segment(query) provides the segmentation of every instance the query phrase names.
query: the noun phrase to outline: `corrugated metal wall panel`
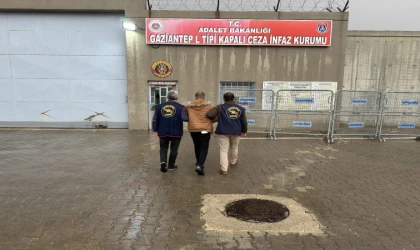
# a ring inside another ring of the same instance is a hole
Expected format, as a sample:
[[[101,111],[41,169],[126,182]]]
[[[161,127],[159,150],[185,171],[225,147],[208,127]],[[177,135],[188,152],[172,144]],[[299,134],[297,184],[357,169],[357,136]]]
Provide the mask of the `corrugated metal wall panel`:
[[[117,14],[23,13],[1,13],[0,21],[0,127],[92,127],[96,124],[106,124],[110,127],[128,127],[126,53],[125,32],[121,26],[121,15]]]

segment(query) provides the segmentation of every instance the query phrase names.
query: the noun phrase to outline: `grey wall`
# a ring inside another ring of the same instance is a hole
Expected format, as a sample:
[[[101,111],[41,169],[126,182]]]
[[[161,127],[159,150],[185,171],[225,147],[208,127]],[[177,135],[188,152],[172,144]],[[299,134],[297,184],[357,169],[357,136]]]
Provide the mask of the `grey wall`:
[[[332,46],[327,48],[318,48],[302,47],[298,48],[280,47],[275,48],[255,47],[225,47],[217,46],[213,47],[195,46],[165,46],[155,49],[145,43],[144,31],[126,32],[129,129],[148,129],[148,80],[160,80],[151,73],[151,65],[158,59],[168,60],[174,67],[174,73],[164,80],[179,80],[180,101],[185,102],[193,97],[194,92],[201,90],[206,92],[209,100],[216,104],[218,99],[219,81],[257,81],[258,87],[262,87],[262,82],[268,80],[290,80],[299,81],[306,80],[339,82],[339,88],[343,84],[345,52],[348,22],[348,13],[309,13],[295,12],[291,13],[283,12],[221,12],[217,18],[215,11],[188,12],[176,11],[153,11],[149,13],[145,8],[145,1],[135,0],[47,0],[0,0],[0,10],[63,11],[124,11],[127,18],[137,23],[139,27],[144,27],[144,17],[200,18],[263,19],[312,20],[334,20]]]
[[[150,69],[154,61],[161,59],[168,60],[173,66],[174,70],[173,74],[164,80],[179,80],[180,103],[184,103],[193,98],[196,91],[201,90],[207,93],[207,99],[214,103],[218,102],[219,81],[253,81],[257,83],[257,88],[262,88],[262,82],[271,80],[284,81],[334,81],[339,83],[339,89],[343,86],[344,62],[347,32],[347,13],[342,14],[310,13],[301,13],[285,14],[253,12],[254,13],[223,12],[219,18],[270,19],[333,19],[332,46],[327,48],[300,47],[296,48],[288,47],[248,47],[216,46],[165,46],[155,49],[145,43],[145,31],[126,33],[127,46],[129,109],[129,129],[146,129],[148,124],[146,119],[148,112],[148,80],[160,80],[154,77]],[[214,13],[210,12],[153,12],[152,17],[216,18]],[[133,19],[140,27],[144,27],[144,19]]]
[[[420,91],[420,32],[381,32],[359,31],[349,31],[347,41],[347,45],[345,65],[344,89],[355,90],[406,91]]]

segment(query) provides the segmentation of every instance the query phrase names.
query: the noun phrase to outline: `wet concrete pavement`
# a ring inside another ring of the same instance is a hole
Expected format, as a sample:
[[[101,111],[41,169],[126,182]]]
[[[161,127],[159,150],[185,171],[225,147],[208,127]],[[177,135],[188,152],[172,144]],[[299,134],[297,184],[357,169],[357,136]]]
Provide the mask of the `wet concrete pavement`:
[[[194,160],[191,140],[188,134],[183,139],[178,160],[179,170],[163,174],[159,170],[158,147],[157,138],[145,132],[118,131],[54,130],[0,130],[0,249],[282,249],[420,249],[420,142],[391,140],[385,143],[363,140],[339,141],[333,145],[327,145],[320,140],[242,140],[240,146],[240,165],[222,177],[218,172],[218,150],[216,140],[212,137],[211,148],[206,166],[206,177],[198,176],[194,171]],[[325,236],[265,234],[256,232],[240,233],[209,231],[204,230],[205,222],[201,215],[202,197],[207,194],[256,194],[290,198],[301,204],[318,219],[324,228]]]

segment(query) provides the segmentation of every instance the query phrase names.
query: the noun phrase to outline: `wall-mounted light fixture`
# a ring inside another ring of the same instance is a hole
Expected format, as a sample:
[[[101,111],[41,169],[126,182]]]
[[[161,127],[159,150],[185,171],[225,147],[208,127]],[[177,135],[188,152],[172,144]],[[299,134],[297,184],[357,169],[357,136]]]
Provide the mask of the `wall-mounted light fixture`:
[[[122,22],[123,27],[125,30],[134,31],[137,29],[137,25],[135,23],[127,22],[123,21],[125,22]]]

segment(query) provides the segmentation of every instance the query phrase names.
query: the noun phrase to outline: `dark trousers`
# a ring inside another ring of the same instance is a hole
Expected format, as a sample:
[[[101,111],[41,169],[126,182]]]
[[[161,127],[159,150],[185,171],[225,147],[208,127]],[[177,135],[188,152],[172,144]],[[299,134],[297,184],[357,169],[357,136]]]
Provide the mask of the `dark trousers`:
[[[194,145],[195,154],[196,158],[196,164],[201,167],[204,167],[204,165],[208,152],[211,135],[210,133],[205,134],[201,134],[201,132],[191,132],[191,135]]]
[[[173,167],[175,164],[178,153],[178,149],[182,138],[180,137],[161,137],[160,140],[160,159],[161,163],[164,162],[168,164],[168,167]],[[169,162],[167,161],[168,157],[168,152],[169,146],[170,144],[170,151]]]

